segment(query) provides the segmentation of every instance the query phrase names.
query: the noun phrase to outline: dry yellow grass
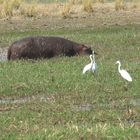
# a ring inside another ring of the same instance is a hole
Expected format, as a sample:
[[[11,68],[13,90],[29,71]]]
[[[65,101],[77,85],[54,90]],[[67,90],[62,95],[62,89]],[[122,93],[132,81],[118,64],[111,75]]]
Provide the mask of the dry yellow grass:
[[[3,0],[0,0],[0,4],[4,3],[3,2]]]
[[[131,8],[139,8],[140,6],[140,0],[133,0],[133,4],[132,4]]]
[[[81,16],[83,13],[86,14],[85,11],[88,13],[89,12],[98,12],[98,13],[107,11],[114,10],[114,6],[115,6],[115,10],[124,10],[126,7],[126,3],[127,5],[127,10],[131,10],[135,8],[135,9],[140,7],[140,1],[136,0],[133,1],[133,3],[131,2],[124,2],[124,0],[115,0],[114,2],[110,3],[106,1],[102,0],[67,0],[67,2],[65,3],[58,3],[60,2],[55,3],[47,4],[49,3],[43,4],[45,3],[38,3],[37,0],[33,2],[29,3],[27,3],[23,0],[0,0],[0,18],[19,16],[18,17],[24,16],[27,17],[31,17],[50,16],[61,16],[64,18],[68,17],[72,17],[74,14],[78,16]],[[101,4],[99,4],[103,2],[105,3]]]
[[[70,12],[72,5],[71,3],[66,3],[64,6],[63,4],[63,8],[61,12],[61,16],[64,18],[65,18],[69,17],[70,13]]]
[[[74,4],[81,4],[82,2],[82,0],[69,0],[69,3]]]
[[[29,17],[33,17],[37,16],[37,9],[36,4],[23,4],[21,7],[20,12],[21,10],[21,15]]]
[[[96,0],[96,2],[103,3],[106,1],[104,0]]]
[[[74,4],[76,4],[77,0],[69,0],[69,3]]]
[[[93,5],[92,0],[83,0],[83,3],[82,1],[84,11],[89,12],[93,12],[93,10],[92,3]]]
[[[25,2],[22,0],[1,0],[0,3],[1,1],[0,8],[0,17],[3,18],[7,17],[20,16],[33,17],[40,16],[44,16],[48,15],[48,10],[47,12],[46,4],[39,4],[36,2],[35,1],[31,3],[30,4]]]
[[[116,0],[115,3],[115,10],[124,10],[125,8],[125,4],[124,0]]]
[[[9,16],[10,17],[14,15],[16,13],[17,13],[22,2],[21,0],[9,0],[11,1],[7,0],[3,0],[5,1],[1,1],[2,6],[1,13],[0,17],[1,15],[1,17],[5,17]]]

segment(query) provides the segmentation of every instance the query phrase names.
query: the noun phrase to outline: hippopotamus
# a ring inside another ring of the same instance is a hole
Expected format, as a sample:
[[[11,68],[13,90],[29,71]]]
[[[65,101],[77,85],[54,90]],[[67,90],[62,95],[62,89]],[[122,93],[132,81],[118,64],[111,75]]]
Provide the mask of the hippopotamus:
[[[84,55],[88,55],[92,54],[92,49],[83,44],[77,43],[64,38],[59,37],[47,36],[36,36],[32,37],[27,37],[20,40],[16,41],[9,47],[7,55],[8,60],[25,59],[36,59],[47,58],[51,58],[57,56],[69,56],[69,57],[73,56]]]

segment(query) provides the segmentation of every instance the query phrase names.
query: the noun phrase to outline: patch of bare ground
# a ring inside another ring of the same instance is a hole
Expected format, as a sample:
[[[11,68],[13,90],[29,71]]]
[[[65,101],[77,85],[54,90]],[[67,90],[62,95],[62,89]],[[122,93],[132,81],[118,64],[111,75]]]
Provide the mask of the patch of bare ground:
[[[59,4],[48,4],[46,9],[47,9],[48,14],[45,16],[39,16],[30,18],[26,18],[21,16],[17,16],[9,18],[1,19],[0,22],[0,30],[11,30],[9,31],[15,30],[19,30],[23,31],[39,29],[44,28],[42,29],[69,28],[78,28],[91,27],[104,26],[117,25],[136,24],[140,24],[140,7],[134,7],[132,4],[128,3],[125,8],[126,9],[122,10],[116,11],[114,7],[114,3],[96,4],[93,5],[93,12],[87,13],[89,12],[84,12],[83,9],[82,5],[73,5],[70,7],[68,15],[65,17],[62,16],[62,11],[65,5],[61,4],[57,3]]]

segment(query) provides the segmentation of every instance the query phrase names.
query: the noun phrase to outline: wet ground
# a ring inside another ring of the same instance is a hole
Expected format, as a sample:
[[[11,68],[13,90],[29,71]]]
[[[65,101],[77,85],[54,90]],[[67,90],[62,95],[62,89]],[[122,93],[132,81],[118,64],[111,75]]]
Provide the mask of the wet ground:
[[[20,107],[21,105],[33,103],[37,102],[38,103],[45,103],[46,105],[48,104],[52,104],[56,102],[56,100],[54,96],[40,95],[33,95],[35,96],[30,96],[18,97],[18,98],[16,97],[0,98],[0,113],[3,113],[9,111],[14,110]],[[139,108],[140,106],[140,98],[135,98],[137,99],[129,99],[128,103],[127,101],[128,106],[131,106],[131,108],[123,108],[123,107],[119,109],[120,105],[123,101],[122,100],[114,101],[108,103],[92,104],[87,103],[83,104],[72,104],[74,105],[70,106],[70,110],[76,112],[87,112],[93,110],[99,109],[103,109],[103,108],[108,110],[111,109],[116,109],[118,108],[121,112],[125,113],[124,112],[129,115],[133,114],[134,116],[135,114],[135,110],[134,112],[133,108]],[[130,119],[126,119],[122,122],[124,123],[129,126],[131,126],[129,125],[135,126],[139,128],[140,126],[140,122],[139,118],[135,118]],[[116,117],[116,122],[118,122],[117,118]],[[115,121],[114,119],[113,122]]]
[[[33,96],[18,97],[13,98],[13,97],[4,98],[0,98],[0,113],[2,113],[14,110],[21,107],[21,105],[33,103],[33,104],[37,102],[38,103],[45,103],[46,105],[48,104],[52,104],[56,102],[56,100],[54,96],[40,95],[35,95]],[[73,104],[69,109],[73,112],[87,112],[93,110],[91,111],[98,109],[103,109],[103,108],[108,110],[111,109],[119,109],[119,107],[122,102],[123,101],[119,100],[117,101],[113,101],[109,103],[93,104],[86,103],[84,104]],[[135,115],[135,111],[133,110],[135,107],[138,108],[140,107],[140,98],[136,98],[138,99],[131,99],[128,101],[128,105],[132,107],[130,108],[120,108],[120,111],[129,115]],[[127,126],[134,126],[138,128],[140,128],[140,122],[139,118],[130,118],[132,119],[127,118],[123,120],[123,123]],[[115,124],[115,122],[117,123],[118,122],[118,118],[115,119],[117,120],[112,120]],[[101,120],[96,120],[99,121]]]
[[[14,105],[14,104],[18,105],[22,104],[29,103],[37,101],[38,102],[51,103],[55,102],[55,97],[51,96],[52,97],[45,95],[35,95],[31,96],[27,96],[21,97],[16,98],[18,97],[13,98],[15,97],[0,98],[0,105]],[[119,106],[123,101],[120,100],[116,101],[118,100],[114,101],[113,101],[109,103],[103,103],[96,105],[98,104],[88,104],[90,103],[85,104],[73,105],[73,110],[78,111],[90,111],[92,109],[99,107],[107,108],[111,108],[115,106]],[[128,104],[129,105],[133,106],[134,107],[140,107],[140,98],[135,98],[137,99],[129,99]]]

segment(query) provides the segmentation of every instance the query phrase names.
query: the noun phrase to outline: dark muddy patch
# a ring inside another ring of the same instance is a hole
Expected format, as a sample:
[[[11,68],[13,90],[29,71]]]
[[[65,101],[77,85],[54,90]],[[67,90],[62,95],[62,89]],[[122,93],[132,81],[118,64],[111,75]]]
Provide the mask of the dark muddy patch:
[[[0,102],[1,106],[3,104],[22,104],[34,102],[42,102],[46,103],[55,102],[55,100],[56,100],[54,96],[40,95],[33,95],[35,96],[30,96],[18,97],[20,98],[14,97],[0,98]],[[119,104],[122,104],[120,100],[118,101],[106,103],[94,104],[87,103],[85,104],[73,105],[73,110],[78,111],[90,111],[91,109],[100,108],[113,108],[117,106],[117,107],[121,105]],[[136,99],[130,99],[127,103],[127,104],[135,107],[135,106],[138,107],[140,106],[140,99],[138,98]],[[124,102],[123,104],[125,104]]]
[[[88,104],[90,103],[84,104],[74,105],[73,108],[73,110],[78,112],[81,111],[91,111],[92,109],[101,108],[109,108],[107,109],[111,108],[110,109],[118,107],[116,108],[119,108],[121,110],[125,110],[125,108],[123,106],[126,104],[122,101],[118,100],[119,101],[114,101],[107,103],[93,104]],[[139,107],[140,105],[140,99],[138,98],[136,99],[131,99],[127,102],[127,106],[128,105],[135,107]],[[122,107],[120,106],[122,103]]]

